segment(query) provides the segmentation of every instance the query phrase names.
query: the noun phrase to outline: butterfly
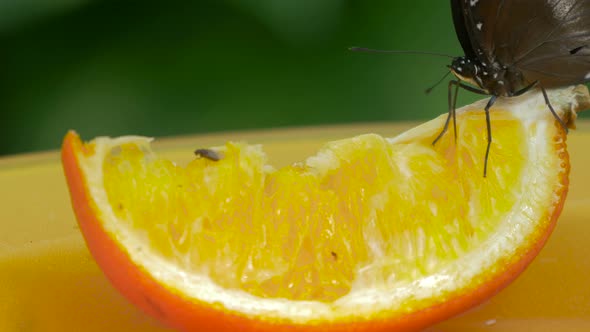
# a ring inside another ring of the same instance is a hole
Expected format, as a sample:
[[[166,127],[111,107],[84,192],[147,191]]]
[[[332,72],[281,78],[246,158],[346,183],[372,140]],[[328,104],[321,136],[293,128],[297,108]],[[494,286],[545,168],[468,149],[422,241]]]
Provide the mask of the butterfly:
[[[454,58],[449,68],[457,79],[449,81],[449,112],[444,127],[433,143],[434,144],[446,133],[452,117],[456,136],[455,112],[458,90],[462,88],[475,93],[491,96],[485,107],[487,134],[487,146],[485,154],[484,177],[487,173],[487,165],[492,139],[490,116],[490,110],[497,98],[518,96],[534,88],[541,90],[548,108],[563,128],[567,130],[566,124],[556,113],[551,104],[545,89],[585,83],[590,81],[590,0],[451,0],[452,15],[456,33],[464,52],[464,56]]]

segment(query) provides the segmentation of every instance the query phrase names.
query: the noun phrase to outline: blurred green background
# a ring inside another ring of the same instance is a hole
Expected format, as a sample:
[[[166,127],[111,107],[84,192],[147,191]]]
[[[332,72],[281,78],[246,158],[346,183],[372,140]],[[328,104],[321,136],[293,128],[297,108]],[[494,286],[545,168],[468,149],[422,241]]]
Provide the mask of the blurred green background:
[[[137,134],[157,137],[219,131],[344,123],[407,120],[425,120],[446,111],[446,83],[427,96],[423,90],[436,82],[447,70],[450,59],[429,56],[350,53],[349,45],[386,49],[434,51],[454,55],[463,54],[454,32],[448,2],[428,0],[404,1],[378,0],[367,1],[323,0],[216,0],[152,2],[135,1],[43,0],[2,0],[0,6],[0,155],[58,148],[67,129],[75,129],[86,139],[101,135]],[[458,103],[464,104],[480,97],[463,92]]]

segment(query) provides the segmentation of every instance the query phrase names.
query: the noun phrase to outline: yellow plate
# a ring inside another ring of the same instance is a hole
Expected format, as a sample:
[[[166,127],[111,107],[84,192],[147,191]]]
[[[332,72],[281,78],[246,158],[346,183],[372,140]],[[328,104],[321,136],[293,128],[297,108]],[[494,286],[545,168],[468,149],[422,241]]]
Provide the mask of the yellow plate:
[[[85,246],[72,212],[58,153],[52,152],[4,158],[0,162],[0,331],[162,331],[166,329],[126,302],[108,282],[95,264]],[[506,289],[486,303],[462,315],[432,327],[430,331],[590,331],[590,188],[590,122],[580,121],[577,130],[568,135],[568,143],[572,164],[570,193],[555,231],[547,245],[526,272]],[[197,148],[220,145],[229,140],[245,140],[251,143],[263,143],[275,166],[283,166],[311,155],[325,142],[372,131],[390,137],[415,125],[410,124],[368,125],[274,130],[197,136],[158,140],[153,147],[161,156],[181,162],[193,159],[192,151]]]

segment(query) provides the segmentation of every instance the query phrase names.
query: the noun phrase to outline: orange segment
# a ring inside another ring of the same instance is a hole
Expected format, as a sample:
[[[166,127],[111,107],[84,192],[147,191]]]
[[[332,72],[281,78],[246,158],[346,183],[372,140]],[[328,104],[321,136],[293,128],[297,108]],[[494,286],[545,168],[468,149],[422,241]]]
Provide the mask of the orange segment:
[[[561,210],[567,192],[569,165],[564,132],[546,109],[541,95],[533,93],[497,103],[492,116],[493,140],[487,178],[482,177],[486,135],[481,102],[458,111],[457,142],[450,132],[435,146],[431,144],[444,123],[444,115],[392,139],[370,134],[328,143],[319,153],[303,162],[277,170],[267,164],[262,146],[231,142],[213,149],[223,157],[218,162],[199,157],[184,166],[159,158],[150,148],[149,139],[141,137],[99,138],[84,144],[73,131],[66,136],[61,154],[75,210],[89,249],[113,284],[135,304],[174,327],[184,329],[275,330],[296,328],[302,330],[344,330],[417,329],[451,316],[490,297],[518,275],[542,248]],[[552,91],[549,97],[563,118],[573,118],[577,109],[589,99],[585,86]]]

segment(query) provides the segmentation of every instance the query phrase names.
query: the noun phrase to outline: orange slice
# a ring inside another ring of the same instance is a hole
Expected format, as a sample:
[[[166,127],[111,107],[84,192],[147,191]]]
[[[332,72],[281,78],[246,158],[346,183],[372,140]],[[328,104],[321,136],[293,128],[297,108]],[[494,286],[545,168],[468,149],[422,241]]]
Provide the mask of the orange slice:
[[[150,149],[150,139],[142,137],[98,138],[83,144],[76,133],[70,131],[63,142],[62,159],[74,209],[87,245],[100,267],[118,290],[147,313],[176,328],[188,331],[393,331],[417,330],[456,314],[492,296],[522,272],[544,245],[564,204],[568,186],[569,163],[565,133],[546,108],[541,94],[531,92],[521,97],[497,101],[492,114],[493,141],[487,178],[482,177],[486,135],[482,101],[457,111],[458,142],[450,132],[435,147],[431,144],[444,123],[445,115],[391,139],[371,134],[328,143],[320,152],[302,162],[278,170],[268,165],[261,146],[233,142],[210,150],[221,159],[216,161],[200,157],[183,166],[160,158]],[[549,97],[559,114],[572,124],[576,111],[588,105],[588,90],[582,86],[551,91]]]

